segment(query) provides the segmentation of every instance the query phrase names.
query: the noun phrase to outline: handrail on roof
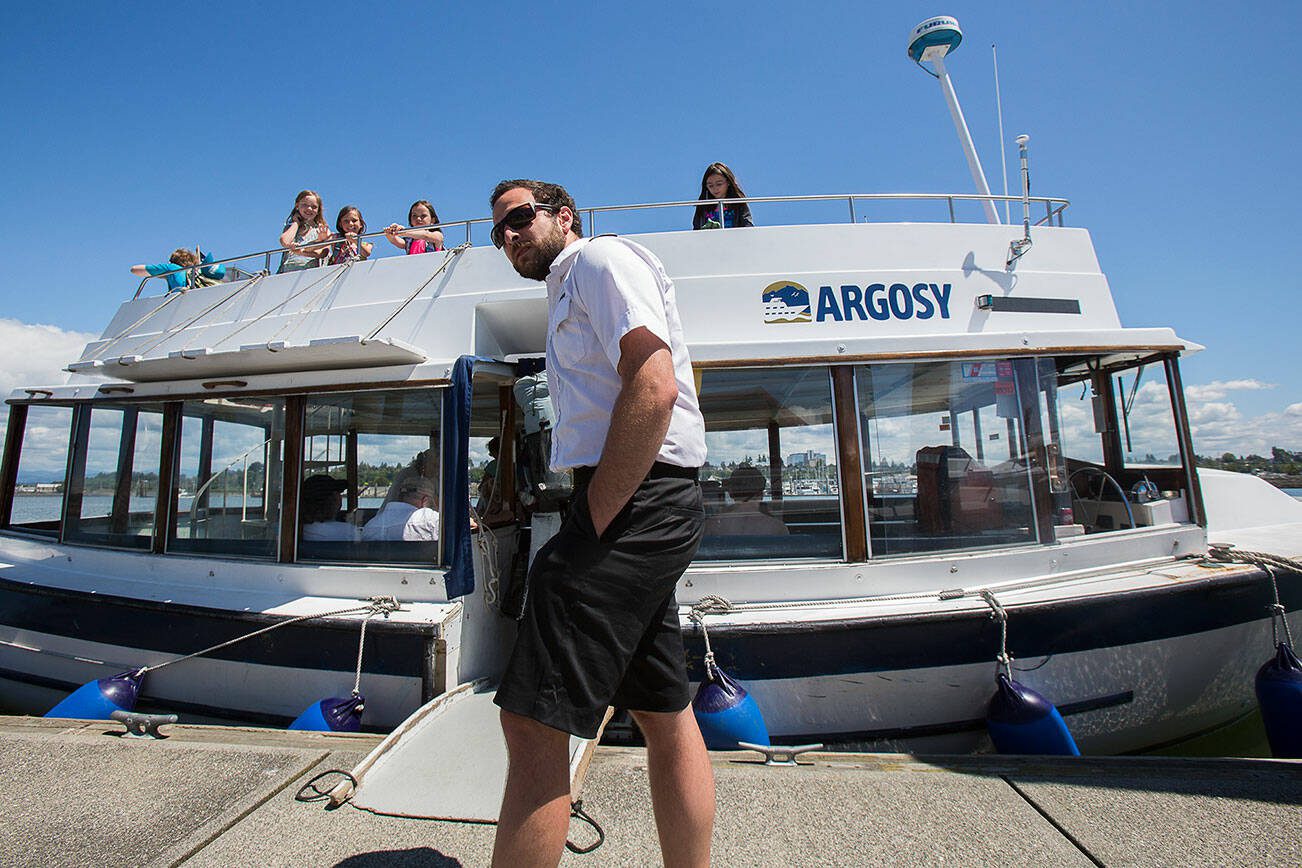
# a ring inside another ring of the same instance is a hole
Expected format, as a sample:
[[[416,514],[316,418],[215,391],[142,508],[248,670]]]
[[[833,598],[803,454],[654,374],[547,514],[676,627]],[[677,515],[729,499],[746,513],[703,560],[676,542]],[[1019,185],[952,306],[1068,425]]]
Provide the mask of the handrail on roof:
[[[787,203],[844,201],[848,204],[850,223],[858,222],[855,209],[855,201],[946,201],[951,223],[958,223],[954,202],[981,201],[1022,202],[1022,196],[971,194],[894,193],[869,194],[828,194],[681,200],[675,201],[603,206],[578,209],[587,219],[587,233],[595,234],[596,214],[641,210],[650,210],[707,205],[718,207],[727,204],[752,203]],[[216,260],[182,269],[192,276],[201,269],[260,257],[264,258],[263,274],[271,274],[271,255],[285,253],[286,247],[278,247]],[[1064,226],[1063,213],[1070,204],[1069,200],[1053,197],[1029,197],[1030,202],[1044,205],[1045,213],[1034,225],[1039,226],[1049,225]],[[466,245],[471,243],[473,226],[492,223],[491,218],[475,218],[403,229],[444,230],[460,227],[464,230]],[[139,298],[149,280],[163,278],[169,273],[145,276],[134,293],[133,300]],[[297,245],[301,248],[324,247],[338,242],[337,237],[330,240]],[[384,230],[358,235],[359,240],[384,236]]]

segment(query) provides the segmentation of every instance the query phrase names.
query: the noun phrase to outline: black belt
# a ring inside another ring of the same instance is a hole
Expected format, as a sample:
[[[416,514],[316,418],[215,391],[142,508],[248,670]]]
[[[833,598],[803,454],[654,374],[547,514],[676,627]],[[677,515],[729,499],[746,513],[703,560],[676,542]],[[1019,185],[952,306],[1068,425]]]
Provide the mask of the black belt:
[[[699,468],[689,468],[656,461],[646,475],[645,479],[650,480],[666,478],[679,478],[697,481],[699,476]],[[581,466],[573,469],[574,482],[576,486],[585,486],[589,484],[597,468],[589,466]]]

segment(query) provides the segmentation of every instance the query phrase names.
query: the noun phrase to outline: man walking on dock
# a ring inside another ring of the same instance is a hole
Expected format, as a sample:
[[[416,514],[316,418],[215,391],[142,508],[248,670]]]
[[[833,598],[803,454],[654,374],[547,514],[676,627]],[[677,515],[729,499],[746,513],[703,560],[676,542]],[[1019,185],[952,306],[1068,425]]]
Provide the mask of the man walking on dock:
[[[570,816],[569,735],[595,738],[608,706],[628,708],[646,739],[653,806],[665,865],[708,865],[714,814],[714,783],[709,757],[692,713],[674,587],[696,552],[704,526],[697,471],[705,459],[704,427],[671,283],[658,259],[642,246],[613,236],[585,239],[575,202],[561,186],[532,180],[502,181],[492,193],[493,240],[521,276],[548,284],[547,366],[556,414],[551,465],[575,472],[573,507],[560,531],[540,550],[529,574],[529,596],[515,645],[497,696],[510,762],[494,851],[494,865],[556,865],[562,853]]]

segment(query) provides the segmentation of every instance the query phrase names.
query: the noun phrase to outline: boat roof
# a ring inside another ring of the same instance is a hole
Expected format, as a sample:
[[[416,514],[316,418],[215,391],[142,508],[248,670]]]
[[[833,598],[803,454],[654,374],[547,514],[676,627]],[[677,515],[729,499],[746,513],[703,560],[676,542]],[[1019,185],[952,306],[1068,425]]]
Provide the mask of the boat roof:
[[[1060,225],[1064,200],[1042,200],[1062,205],[1031,231],[1032,247],[1009,267],[1010,242],[1022,237],[1022,226],[955,222],[865,222],[767,226],[709,231],[664,231],[626,235],[656,253],[674,282],[684,333],[696,367],[842,363],[937,358],[1079,354],[1131,357],[1202,349],[1166,328],[1123,328],[1087,230]],[[469,354],[508,362],[544,352],[547,320],[545,286],[518,276],[498,249],[466,245],[441,253],[392,257],[276,275],[265,274],[164,296],[139,296],[122,304],[102,335],[66,368],[74,375],[65,385],[15,390],[9,400],[198,394],[226,391],[288,391],[445,382],[457,357]],[[589,227],[601,209],[584,210]],[[479,221],[464,221],[466,237]]]

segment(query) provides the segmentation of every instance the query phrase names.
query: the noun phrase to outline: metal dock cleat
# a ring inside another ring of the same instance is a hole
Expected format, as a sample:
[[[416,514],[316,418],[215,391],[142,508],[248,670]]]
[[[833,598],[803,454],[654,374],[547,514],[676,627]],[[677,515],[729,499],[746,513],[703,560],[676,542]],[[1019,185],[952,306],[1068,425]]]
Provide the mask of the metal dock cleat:
[[[111,713],[111,718],[125,725],[127,731],[121,735],[126,738],[141,738],[164,739],[169,737],[159,732],[159,727],[163,725],[176,724],[179,716],[175,714],[148,714],[118,710]]]
[[[802,765],[797,760],[797,756],[804,753],[824,749],[824,744],[818,743],[796,746],[770,745],[762,745],[745,742],[738,742],[741,748],[756,751],[764,755],[766,766],[793,766]],[[808,765],[813,763],[804,763]]]

